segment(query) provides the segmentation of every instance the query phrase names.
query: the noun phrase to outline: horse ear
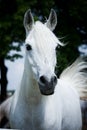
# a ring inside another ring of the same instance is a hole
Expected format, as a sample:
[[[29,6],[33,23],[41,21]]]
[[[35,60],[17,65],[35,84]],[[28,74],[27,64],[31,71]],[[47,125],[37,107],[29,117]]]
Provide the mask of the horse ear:
[[[51,11],[48,19],[46,23],[46,25],[52,32],[54,30],[57,24],[57,16],[55,11],[53,10],[55,9],[51,9]]]
[[[30,8],[29,10],[27,10],[24,16],[24,26],[27,34],[28,32],[29,34],[30,29],[31,30],[34,23],[34,19],[32,15]]]

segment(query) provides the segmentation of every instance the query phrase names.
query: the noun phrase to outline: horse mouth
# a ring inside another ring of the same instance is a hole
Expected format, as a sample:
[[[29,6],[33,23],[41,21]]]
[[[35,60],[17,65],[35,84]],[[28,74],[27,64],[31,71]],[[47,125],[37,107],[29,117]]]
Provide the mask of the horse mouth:
[[[49,95],[53,95],[54,93],[54,91],[40,91],[42,95],[49,96]]]
[[[48,87],[46,86],[43,87],[43,86],[39,84],[39,87],[41,94],[47,96],[55,94],[54,93],[54,87],[50,88],[46,88]]]

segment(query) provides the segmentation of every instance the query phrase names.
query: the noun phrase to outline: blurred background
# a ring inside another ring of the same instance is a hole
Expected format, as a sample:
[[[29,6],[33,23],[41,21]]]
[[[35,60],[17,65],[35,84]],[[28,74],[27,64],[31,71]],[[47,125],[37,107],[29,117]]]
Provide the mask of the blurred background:
[[[68,44],[64,47],[57,48],[57,63],[56,72],[58,77],[59,75],[63,69],[72,63],[79,55],[83,55],[87,56],[87,0],[0,0],[0,102],[4,101],[5,99],[15,91],[18,86],[20,82],[23,71],[24,57],[24,49],[25,31],[23,25],[23,19],[25,11],[30,8],[33,14],[35,21],[40,20],[44,23],[45,23],[47,18],[48,18],[51,8],[55,10],[57,14],[58,22],[57,26],[54,32],[58,38],[60,38],[61,42],[66,43]]]

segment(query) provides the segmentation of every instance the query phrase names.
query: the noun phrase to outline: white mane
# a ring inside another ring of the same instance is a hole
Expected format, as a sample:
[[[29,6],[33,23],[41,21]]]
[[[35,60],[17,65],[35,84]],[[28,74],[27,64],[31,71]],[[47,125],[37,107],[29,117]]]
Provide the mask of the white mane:
[[[47,45],[52,46],[57,46],[58,44],[61,45],[60,41],[58,39],[52,31],[46,26],[43,25],[45,24],[43,24],[39,21],[37,21],[34,26],[34,32],[36,41],[38,41],[39,40],[41,44],[45,46],[46,48]],[[39,39],[38,40],[38,38],[39,38]],[[44,42],[44,40],[45,40],[45,41]]]
[[[52,31],[46,26],[39,21],[37,21],[33,26],[32,30],[34,38],[35,38],[35,41],[38,47],[41,48],[45,48],[45,50],[48,45],[49,49],[50,49],[51,46],[54,47],[52,46],[56,47],[58,45],[64,46],[63,45],[58,39]],[[27,41],[30,36],[29,34],[27,38]]]

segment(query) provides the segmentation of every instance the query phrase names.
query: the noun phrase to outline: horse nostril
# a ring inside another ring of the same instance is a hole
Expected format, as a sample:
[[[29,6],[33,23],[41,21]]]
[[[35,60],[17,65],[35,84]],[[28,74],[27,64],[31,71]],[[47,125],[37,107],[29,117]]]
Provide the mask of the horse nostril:
[[[48,82],[45,76],[41,76],[40,78],[40,82],[44,84],[52,84],[50,85],[55,84],[57,83],[57,77],[55,76],[52,77],[49,83],[49,80]]]
[[[57,81],[57,77],[55,76],[53,76],[51,80],[51,82],[55,83],[56,85]]]
[[[41,83],[45,84],[46,82],[46,78],[43,76],[41,76],[40,79]]]

